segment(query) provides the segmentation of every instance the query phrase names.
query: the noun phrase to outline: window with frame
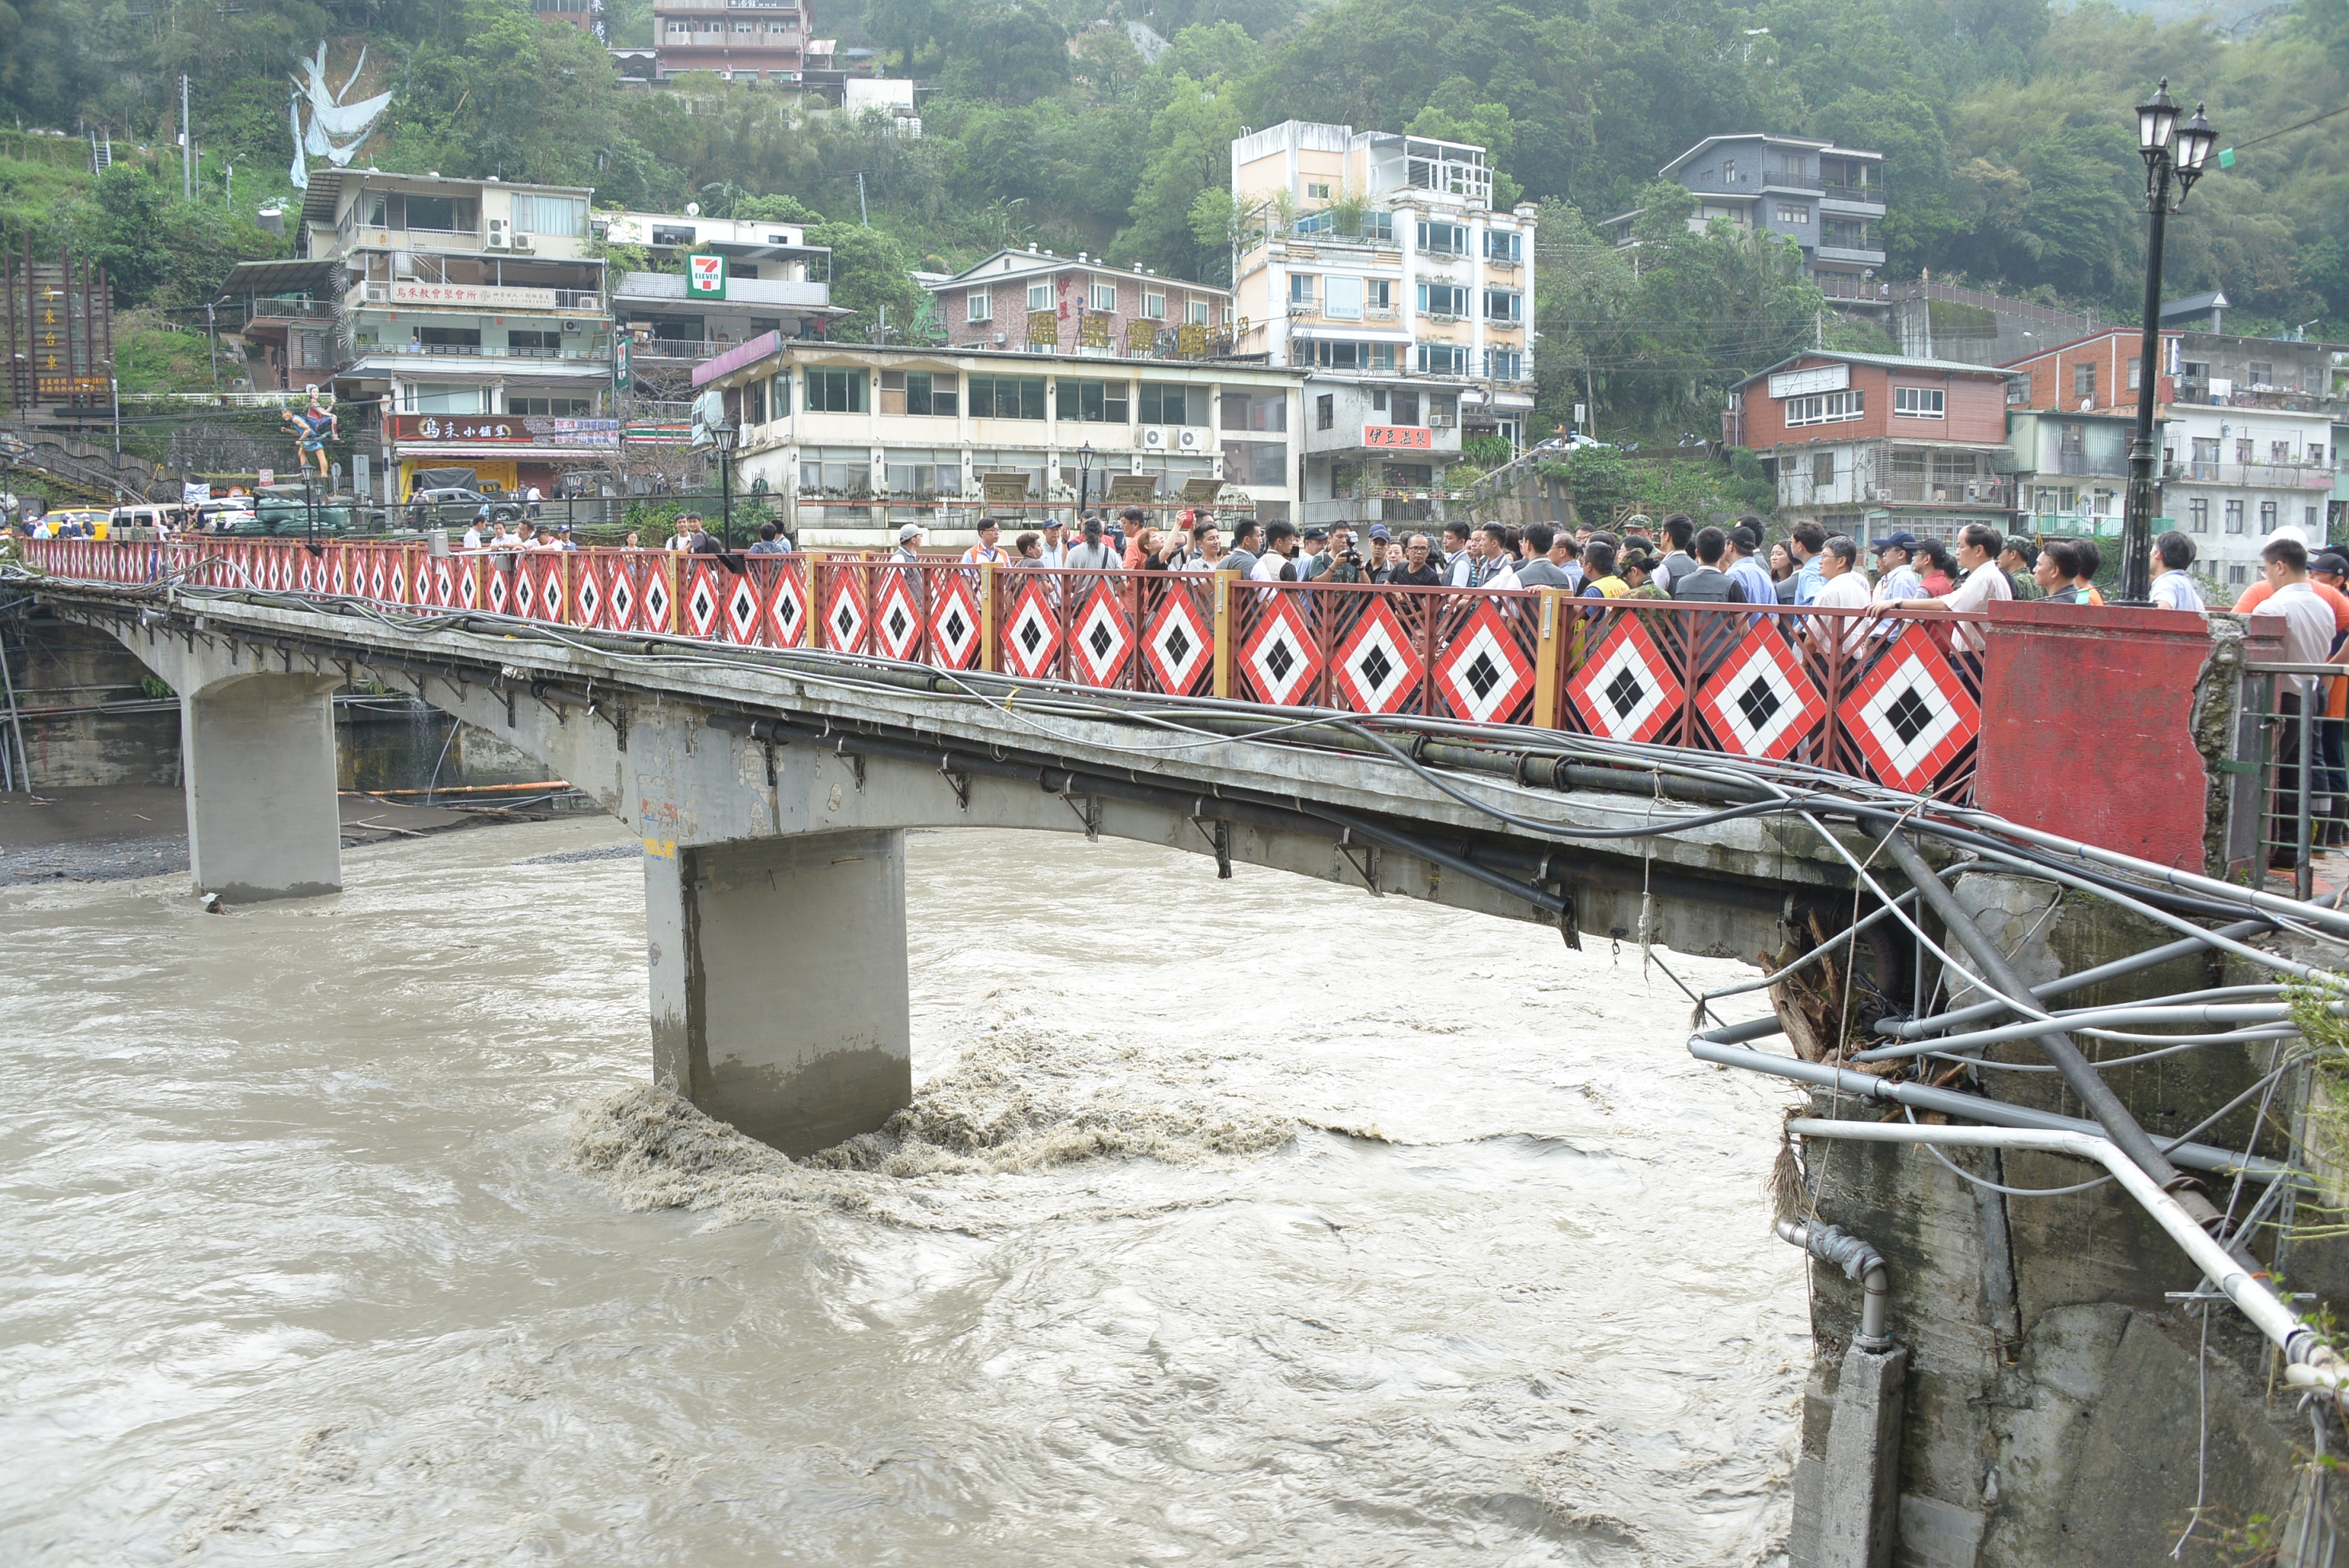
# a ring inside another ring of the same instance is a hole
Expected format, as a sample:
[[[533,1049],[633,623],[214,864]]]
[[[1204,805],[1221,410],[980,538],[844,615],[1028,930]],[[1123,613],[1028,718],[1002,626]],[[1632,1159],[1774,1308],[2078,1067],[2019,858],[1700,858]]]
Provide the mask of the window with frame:
[[[1053,309],[1052,286],[1049,280],[1040,280],[1030,283],[1028,286],[1028,309],[1031,311]]]
[[[1321,394],[1316,398],[1316,430],[1325,431],[1334,430],[1334,394]]]
[[[1330,199],[1332,186],[1328,182],[1309,182],[1306,186],[1306,194],[1309,199]]]
[[[891,496],[935,497],[962,495],[963,490],[960,457],[958,452],[912,449],[893,449],[883,452],[884,487]]]
[[[2302,526],[2312,536],[2321,538],[2319,517],[2319,509],[2312,504],[2303,506]]]
[[[2254,443],[2251,438],[2237,438],[2235,460],[2238,463],[2248,465],[2253,462]]]
[[[2271,441],[2269,463],[2277,466],[2286,466],[2292,462],[2290,441]]]
[[[2273,385],[2274,380],[2274,369],[2271,362],[2255,362],[2247,364],[2248,379],[2255,386]]]
[[[1488,378],[1496,380],[1516,380],[1523,379],[1522,352],[1517,350],[1495,348],[1486,352]]]
[[[2194,438],[2192,441],[2192,463],[2197,470],[2204,470],[2220,462],[2220,441],[2216,438]]]
[[[1365,303],[1367,307],[1390,311],[1393,310],[1393,281],[1386,279],[1365,280]]]
[[[2207,534],[2209,530],[2209,512],[2208,499],[2197,498],[2190,501],[2188,508],[2189,531],[2196,534]]]
[[[1899,417],[1938,419],[1944,417],[1946,392],[1944,389],[1896,386],[1893,389],[1895,416]]]
[[[2061,454],[2066,456],[2085,456],[2085,426],[2074,422],[2067,422],[2059,426],[2059,450]]]
[[[968,409],[972,417],[1043,421],[1046,417],[1046,383],[1042,377],[985,376],[974,374],[968,378]]]
[[[506,411],[512,414],[564,418],[590,418],[594,412],[592,400],[564,398],[510,398],[506,400]]]
[[[884,414],[954,417],[960,410],[955,375],[922,370],[882,370],[879,411]]]
[[[1389,343],[1361,343],[1342,340],[1317,339],[1297,345],[1291,363],[1301,365],[1312,364],[1327,369],[1391,371],[1395,369],[1395,346]]]
[[[2231,499],[2224,502],[2224,531],[2230,535],[2242,535],[2245,531],[2245,503],[2239,499]]]
[[[2229,578],[2230,586],[2240,587],[2249,583],[2249,567],[2242,564],[2233,564],[2229,568]]]
[[[1389,424],[1417,427],[1421,421],[1421,395],[1415,390],[1396,389],[1388,395]]]
[[[1487,230],[1485,235],[1485,255],[1490,260],[1512,263],[1520,261],[1522,256],[1522,236],[1516,233]]]
[[[1089,286],[1089,307],[1098,313],[1113,313],[1117,307],[1116,288],[1115,283],[1095,280]]]
[[[1810,211],[1806,207],[1798,205],[1779,204],[1776,209],[1777,221],[1783,223],[1807,225],[1810,221]]]
[[[805,380],[805,403],[809,412],[840,412],[861,413],[866,411],[867,372],[861,369],[811,367],[802,371]]]
[[[870,451],[861,448],[831,448],[811,447],[802,449],[800,467],[800,488],[802,494],[822,494],[838,497],[864,497],[871,494],[872,465]]]
[[[1314,303],[1316,296],[1314,274],[1292,273],[1289,276],[1288,298],[1292,306],[1310,307]]]
[[[759,425],[767,422],[766,402],[766,387],[764,381],[751,381],[741,389],[740,423],[745,427]]]
[[[1147,319],[1164,320],[1167,311],[1166,296],[1162,292],[1145,291],[1142,294],[1141,315]]]
[[[1204,326],[1210,324],[1209,303],[1204,300],[1188,300],[1185,306],[1185,324]]]
[[[1143,381],[1137,389],[1137,419],[1143,424],[1184,425],[1208,425],[1207,389],[1178,384]]]
[[[992,320],[992,292],[986,290],[972,290],[967,296],[967,320],[971,323],[987,323]]]
[[[1812,453],[1812,482],[1815,487],[1826,487],[1834,484],[1836,474],[1836,455],[1831,450]]]
[[[1462,225],[1422,220],[1417,223],[1417,248],[1422,252],[1438,254],[1464,255],[1468,253],[1469,230]]]
[[[1417,368],[1423,373],[1431,374],[1464,376],[1468,374],[1468,349],[1464,346],[1443,344],[1422,344],[1417,347]]]
[[[1738,165],[1734,160],[1726,161],[1721,165],[1723,184],[1734,184],[1740,182],[1740,174]]]
[[[1469,292],[1465,287],[1443,284],[1420,284],[1418,287],[1418,309],[1421,314],[1443,317],[1465,317],[1469,313]]]
[[[1227,432],[1250,431],[1286,432],[1287,393],[1281,389],[1263,392],[1228,391],[1222,396],[1222,427]]]
[[[2130,358],[2127,363],[2126,385],[2128,389],[2136,390],[2140,389],[2142,382],[2141,367],[2142,363],[2141,357]]]
[[[1123,381],[1106,381],[1062,376],[1058,379],[1056,389],[1057,418],[1064,421],[1114,423],[1130,423],[1130,383]]]
[[[1516,323],[1522,319],[1522,296],[1518,291],[1487,289],[1484,295],[1484,308],[1485,320]]]
[[[2262,501],[2260,504],[2260,534],[2263,536],[2273,533],[2279,524],[2280,510],[2278,503],[2271,501]]]
[[[2075,364],[2073,368],[2073,395],[2075,399],[2093,401],[2095,394],[2095,367],[2091,364]]]
[[[1785,422],[1789,428],[1858,420],[1864,416],[1864,400],[1861,389],[1851,389],[1837,391],[1785,400]]]
[[[768,398],[769,416],[771,421],[780,421],[789,418],[792,412],[792,380],[788,373],[775,375],[768,383]]]

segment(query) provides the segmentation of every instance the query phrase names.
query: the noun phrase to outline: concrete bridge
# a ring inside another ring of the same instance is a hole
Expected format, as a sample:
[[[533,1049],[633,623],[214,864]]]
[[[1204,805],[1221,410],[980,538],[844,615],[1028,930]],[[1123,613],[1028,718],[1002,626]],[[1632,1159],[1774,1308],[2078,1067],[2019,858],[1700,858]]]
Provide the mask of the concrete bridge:
[[[1275,587],[1220,578],[590,552],[496,562],[398,545],[36,544],[36,589],[61,615],[115,636],[180,693],[194,881],[232,899],[323,893],[341,887],[329,693],[373,679],[498,734],[585,791],[643,839],[655,1071],[707,1110],[795,1155],[878,1127],[911,1098],[903,834],[967,825],[1114,836],[1186,850],[1224,872],[1242,862],[1554,927],[1565,943],[1614,940],[1769,964],[1772,1019],[1700,1033],[1701,1056],[1814,1085],[1798,1190],[1783,1193],[1782,1232],[1813,1252],[1817,1368],[1807,1402],[1794,1551],[1801,1563],[2152,1562],[2196,1512],[2175,1471],[2178,1436],[2158,1421],[2092,1454],[2075,1428],[2095,1401],[2219,1399],[2221,1469],[2261,1511],[2329,1521],[2331,1501],[2292,1458],[2307,1418],[2273,1415],[2255,1375],[2261,1335],[2299,1386],[2329,1390],[2344,1366],[2259,1276],[2290,1247],[2270,1194],[2340,1203],[2299,1144],[2256,1144],[2277,1092],[2277,979],[2333,972],[2349,919],[2224,881],[2250,851],[2261,779],[2240,772],[2241,664],[2261,631],[2148,612],[2016,612],[1969,627],[1515,594]],[[2110,1065],[2098,1009],[2145,998],[2173,1031],[2191,1006],[2247,1005],[2263,1030],[2158,1064]],[[2243,1310],[2209,1324],[2223,1366],[2160,1355],[2183,1334],[2177,1293]],[[2292,1255],[2295,1277],[2349,1286],[2349,1257],[2311,1240]],[[2008,1189],[2076,1182],[2079,1158],[2106,1162],[2115,1184],[2037,1204]],[[1977,1043],[1985,1015],[2026,1025]]]

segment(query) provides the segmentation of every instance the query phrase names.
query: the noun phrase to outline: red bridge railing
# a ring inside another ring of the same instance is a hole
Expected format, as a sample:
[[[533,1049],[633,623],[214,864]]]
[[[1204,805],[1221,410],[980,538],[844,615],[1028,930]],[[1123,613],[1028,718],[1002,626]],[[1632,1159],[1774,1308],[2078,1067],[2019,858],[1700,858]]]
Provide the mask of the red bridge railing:
[[[179,581],[304,595],[355,597],[394,610],[482,612],[611,632],[677,635],[747,647],[817,649],[954,670],[980,670],[1105,689],[1552,728],[1628,741],[1811,763],[1911,791],[1962,795],[1970,787],[1982,726],[1978,618],[1869,618],[1857,611],[1570,597],[1554,589],[1480,590],[1245,582],[1229,573],[1094,572],[968,566],[936,558],[912,565],[798,555],[725,556],[606,549],[430,555],[420,543],[333,542],[315,555],[294,540],[183,537],[163,543],[27,541],[28,562],[60,577],[119,584]]]

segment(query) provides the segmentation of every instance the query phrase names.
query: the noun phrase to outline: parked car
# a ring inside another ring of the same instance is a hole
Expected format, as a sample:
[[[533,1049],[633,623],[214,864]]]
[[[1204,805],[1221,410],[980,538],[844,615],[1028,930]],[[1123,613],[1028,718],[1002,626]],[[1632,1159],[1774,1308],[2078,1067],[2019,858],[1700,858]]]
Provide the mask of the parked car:
[[[424,488],[411,492],[408,504],[408,521],[410,526],[425,526],[436,524],[460,527],[476,520],[484,505],[489,505],[491,521],[518,522],[523,514],[523,506],[518,500],[490,496],[465,487]]]

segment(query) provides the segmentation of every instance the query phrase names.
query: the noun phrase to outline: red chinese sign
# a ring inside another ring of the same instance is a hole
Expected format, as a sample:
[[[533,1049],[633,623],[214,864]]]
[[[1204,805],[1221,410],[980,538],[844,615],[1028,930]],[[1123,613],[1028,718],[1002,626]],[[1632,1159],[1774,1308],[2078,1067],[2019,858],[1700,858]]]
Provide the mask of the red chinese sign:
[[[1363,446],[1373,449],[1433,451],[1433,431],[1428,428],[1383,425],[1366,425],[1363,429]]]

